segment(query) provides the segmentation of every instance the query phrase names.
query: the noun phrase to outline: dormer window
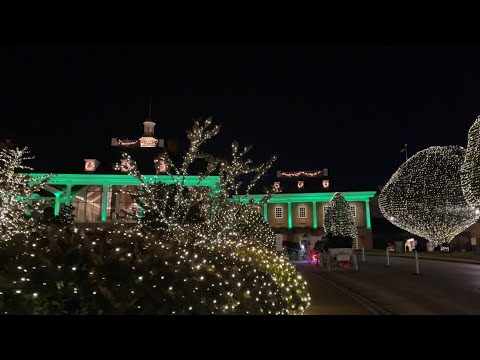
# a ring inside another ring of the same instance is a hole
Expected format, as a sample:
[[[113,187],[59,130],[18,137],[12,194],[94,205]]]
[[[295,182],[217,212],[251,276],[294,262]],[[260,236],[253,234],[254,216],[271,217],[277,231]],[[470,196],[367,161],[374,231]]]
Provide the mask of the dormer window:
[[[84,170],[87,172],[94,172],[97,168],[100,163],[98,160],[94,159],[84,159],[85,163]]]

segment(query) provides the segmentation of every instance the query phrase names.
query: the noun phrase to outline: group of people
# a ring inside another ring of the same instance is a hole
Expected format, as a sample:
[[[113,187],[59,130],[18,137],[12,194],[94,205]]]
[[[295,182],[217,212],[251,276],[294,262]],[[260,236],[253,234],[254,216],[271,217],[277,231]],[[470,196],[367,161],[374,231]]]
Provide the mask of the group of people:
[[[301,238],[300,242],[293,242],[284,240],[282,244],[283,248],[291,259],[302,260],[311,259],[313,253],[320,254],[324,250],[326,250],[326,241],[322,237],[318,236],[310,236],[306,234]]]

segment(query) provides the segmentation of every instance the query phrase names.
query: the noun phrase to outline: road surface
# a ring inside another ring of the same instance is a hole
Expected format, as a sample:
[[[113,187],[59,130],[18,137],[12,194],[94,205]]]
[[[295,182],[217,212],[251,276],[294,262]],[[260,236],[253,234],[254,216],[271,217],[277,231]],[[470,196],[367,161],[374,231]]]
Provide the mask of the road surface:
[[[305,314],[406,314],[410,315],[417,314],[427,315],[432,314],[480,314],[480,265],[433,260],[419,259],[420,275],[415,275],[415,260],[410,258],[390,257],[390,267],[385,266],[386,260],[384,256],[372,256],[366,256],[367,264],[362,263],[360,255],[360,271],[356,273],[345,269],[334,269],[330,274],[324,269],[317,266],[297,263],[298,268],[308,283],[312,298],[312,304]]]

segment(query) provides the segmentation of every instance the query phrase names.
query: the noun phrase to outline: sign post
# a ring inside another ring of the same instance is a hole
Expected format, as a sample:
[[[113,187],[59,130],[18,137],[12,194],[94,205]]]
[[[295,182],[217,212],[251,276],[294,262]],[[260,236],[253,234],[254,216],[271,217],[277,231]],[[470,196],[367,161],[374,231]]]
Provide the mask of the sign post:
[[[473,253],[475,254],[476,246],[476,238],[471,238],[471,242],[472,248]]]
[[[362,257],[364,264],[366,262],[365,257],[365,253],[364,246],[362,246]]]
[[[389,254],[389,250],[387,246],[386,250],[387,262],[386,266],[389,267],[390,267]]]
[[[415,250],[415,257],[416,269],[416,273],[417,275],[421,273],[419,273],[419,268],[418,257],[417,250]]]

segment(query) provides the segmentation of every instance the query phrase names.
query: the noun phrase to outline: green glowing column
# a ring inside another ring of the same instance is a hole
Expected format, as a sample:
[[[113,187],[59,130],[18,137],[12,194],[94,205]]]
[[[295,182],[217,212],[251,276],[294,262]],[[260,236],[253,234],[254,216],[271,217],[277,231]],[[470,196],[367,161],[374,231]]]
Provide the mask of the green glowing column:
[[[289,200],[288,205],[288,227],[290,230],[293,226],[292,225],[292,212],[291,203]]]
[[[54,215],[57,216],[59,215],[60,205],[60,194],[56,193],[55,194],[55,200],[54,211]]]
[[[264,214],[264,219],[268,224],[268,205],[266,202],[264,205],[264,211],[263,216]]]
[[[317,229],[317,204],[315,200],[312,204],[313,208],[313,213],[312,211],[313,219],[313,228],[316,229]]]
[[[371,229],[371,224],[370,211],[369,200],[365,200],[366,216],[366,221],[368,230],[369,229]]]
[[[102,222],[106,222],[107,220],[107,213],[109,186],[107,185],[103,185],[102,200],[101,216],[101,220]]]
[[[71,204],[71,190],[72,186],[70,182],[66,187],[66,192],[65,205],[68,206]]]

